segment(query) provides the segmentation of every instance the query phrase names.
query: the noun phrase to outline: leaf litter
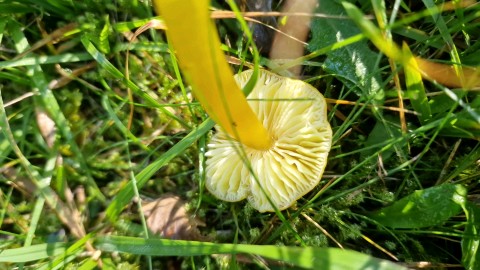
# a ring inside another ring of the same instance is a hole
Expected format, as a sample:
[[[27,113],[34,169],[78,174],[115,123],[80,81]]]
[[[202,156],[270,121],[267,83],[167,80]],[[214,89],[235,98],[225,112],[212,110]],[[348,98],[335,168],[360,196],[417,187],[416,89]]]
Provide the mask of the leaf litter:
[[[189,214],[187,210],[187,204],[179,196],[169,193],[167,193],[152,201],[143,204],[142,209],[146,219],[147,226],[151,232],[166,238],[180,240],[206,240],[206,237],[201,234],[197,226],[205,226],[205,223],[198,218]]]

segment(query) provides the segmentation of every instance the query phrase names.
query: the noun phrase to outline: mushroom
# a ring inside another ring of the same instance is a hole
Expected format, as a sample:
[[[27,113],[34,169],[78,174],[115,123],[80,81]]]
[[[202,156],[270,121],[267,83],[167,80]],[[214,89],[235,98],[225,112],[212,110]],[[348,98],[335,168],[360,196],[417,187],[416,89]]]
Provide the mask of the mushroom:
[[[238,201],[247,198],[254,208],[261,212],[276,211],[267,198],[280,210],[290,207],[297,200],[315,187],[319,182],[327,162],[327,157],[331,146],[332,132],[327,120],[326,103],[324,98],[317,89],[302,81],[283,77],[261,69],[260,74],[253,90],[248,97],[248,102],[250,106],[269,133],[273,141],[272,146],[268,149],[256,149],[242,144],[234,139],[220,127],[216,127],[217,132],[208,144],[206,176],[206,188],[217,197],[226,201]],[[247,70],[235,76],[238,85],[243,88],[252,75],[252,70]],[[240,149],[244,150],[245,158],[242,154]],[[264,189],[263,193],[259,185]]]
[[[171,0],[154,0],[155,8],[167,25],[167,36],[174,49],[185,77],[189,82],[196,98],[208,114],[216,123],[217,132],[209,144],[206,174],[206,185],[209,191],[217,197],[227,201],[237,201],[247,198],[254,208],[262,212],[287,208],[318,184],[325,167],[331,143],[332,132],[327,120],[325,100],[318,90],[304,82],[282,77],[260,69],[258,78],[254,77],[255,72],[245,71],[234,78],[223,53],[220,48],[221,44],[208,10],[210,0],[183,1]],[[248,101],[240,89],[247,85],[251,77],[256,83]]]

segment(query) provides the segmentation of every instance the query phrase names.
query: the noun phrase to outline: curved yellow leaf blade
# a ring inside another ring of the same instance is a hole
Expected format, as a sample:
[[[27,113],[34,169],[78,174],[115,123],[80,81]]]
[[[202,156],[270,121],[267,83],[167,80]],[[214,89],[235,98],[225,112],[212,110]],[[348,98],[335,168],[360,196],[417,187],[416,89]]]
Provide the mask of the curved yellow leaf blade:
[[[477,67],[458,67],[463,71],[459,74],[456,70],[454,65],[451,65],[434,62],[418,57],[414,57],[420,70],[425,78],[436,81],[441,84],[451,87],[457,87],[467,89],[475,88],[480,86],[480,69]]]

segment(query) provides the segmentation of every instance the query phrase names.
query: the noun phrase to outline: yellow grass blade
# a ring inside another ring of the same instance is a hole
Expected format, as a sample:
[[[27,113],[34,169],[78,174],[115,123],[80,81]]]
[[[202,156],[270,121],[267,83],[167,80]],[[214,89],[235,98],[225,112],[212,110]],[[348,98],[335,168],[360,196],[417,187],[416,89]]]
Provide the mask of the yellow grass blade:
[[[225,56],[220,49],[221,44],[214,25],[210,18],[208,0],[183,1],[173,0],[154,0],[155,9],[163,18],[167,26],[167,37],[175,49],[179,59],[179,63],[187,80],[191,85],[195,96],[212,119],[218,124],[233,138],[252,148],[261,149],[268,149],[272,143],[270,136],[249,106],[244,95],[234,80],[232,72],[226,61]]]

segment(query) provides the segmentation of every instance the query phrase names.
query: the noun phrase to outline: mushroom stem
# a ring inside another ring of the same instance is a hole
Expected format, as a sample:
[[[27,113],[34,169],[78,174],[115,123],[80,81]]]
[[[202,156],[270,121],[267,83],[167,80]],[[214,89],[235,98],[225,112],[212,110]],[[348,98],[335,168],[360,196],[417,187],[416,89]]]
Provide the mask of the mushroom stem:
[[[175,49],[179,59],[180,66],[187,80],[191,84],[194,95],[212,119],[227,133],[234,139],[249,147],[260,150],[269,149],[273,143],[269,134],[250,107],[244,95],[233,78],[233,74],[225,59],[224,55],[220,48],[221,44],[215,27],[210,18],[209,9],[210,0],[181,1],[175,0],[154,0],[155,11],[161,15],[167,26],[167,37]]]
[[[305,16],[286,16],[280,18],[279,29],[281,31],[275,33],[270,54],[270,58],[274,61],[280,63],[283,61],[288,61],[304,56],[305,42],[307,40],[310,29],[310,25],[311,17]],[[305,0],[301,1],[293,0],[286,0],[281,12],[288,13],[313,13],[313,12],[318,4],[318,0]],[[302,66],[298,65],[290,68],[289,70],[294,77],[298,77],[301,72]]]

